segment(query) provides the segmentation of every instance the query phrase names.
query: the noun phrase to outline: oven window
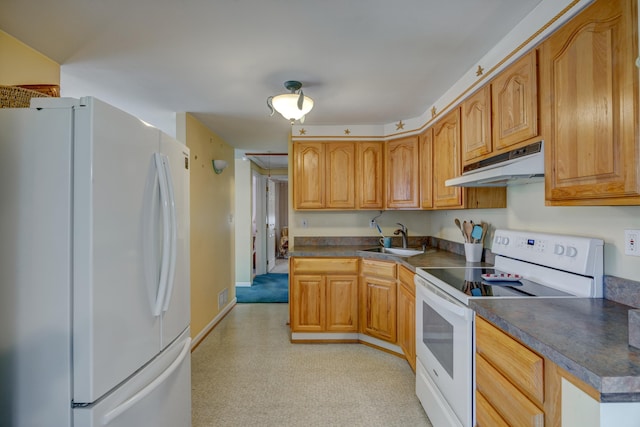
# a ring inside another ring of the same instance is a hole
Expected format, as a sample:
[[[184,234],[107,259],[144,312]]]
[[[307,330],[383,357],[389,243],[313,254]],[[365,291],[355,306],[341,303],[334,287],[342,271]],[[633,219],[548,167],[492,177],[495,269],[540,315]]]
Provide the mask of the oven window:
[[[423,342],[425,345],[435,357],[452,379],[453,377],[453,354],[454,350],[453,337],[453,325],[446,321],[446,319],[439,314],[423,301]]]

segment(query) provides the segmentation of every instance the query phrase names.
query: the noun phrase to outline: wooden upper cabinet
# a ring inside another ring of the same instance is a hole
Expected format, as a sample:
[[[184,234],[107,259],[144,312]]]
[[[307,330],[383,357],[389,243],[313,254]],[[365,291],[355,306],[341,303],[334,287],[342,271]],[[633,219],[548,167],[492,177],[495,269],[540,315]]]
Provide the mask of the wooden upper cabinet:
[[[510,148],[521,143],[525,143],[532,138],[538,136],[538,103],[536,50],[532,50],[498,75],[491,83],[491,97],[493,117],[492,123],[494,152]]]
[[[492,142],[491,115],[491,85],[486,85],[464,101],[461,106],[462,146],[462,158],[464,164],[482,157],[491,153],[493,149]]]
[[[392,209],[415,209],[419,208],[419,167],[418,144],[418,136],[411,136],[386,142],[386,158],[387,190],[386,207]]]
[[[433,136],[432,129],[430,128],[419,135],[419,152],[420,186],[420,207],[423,209],[433,209]]]
[[[353,142],[331,142],[326,144],[325,148],[326,152],[326,176],[325,207],[331,209],[355,209],[355,171],[356,159],[355,146]]]
[[[372,141],[350,142],[302,142],[293,144],[293,180],[294,208],[306,210],[323,210],[384,209],[384,143]]]
[[[637,21],[637,2],[628,0],[595,1],[540,45],[541,114],[545,144],[545,176],[547,205],[640,205],[640,144],[638,126],[638,69],[633,65],[638,54]]]
[[[450,112],[436,123],[433,127],[433,195],[435,207],[461,207],[463,202],[462,197],[462,189],[458,187],[449,187],[445,186],[445,180],[461,175],[461,164],[460,149],[461,145],[460,134],[460,109],[456,108]]]
[[[317,209],[324,208],[325,204],[325,192],[324,188],[325,174],[325,152],[323,143],[293,143],[294,167],[294,180],[293,184],[294,188],[294,207],[297,209]]]
[[[357,175],[356,207],[359,209],[384,209],[384,142],[368,142],[364,141],[355,143],[357,148],[356,165]]]

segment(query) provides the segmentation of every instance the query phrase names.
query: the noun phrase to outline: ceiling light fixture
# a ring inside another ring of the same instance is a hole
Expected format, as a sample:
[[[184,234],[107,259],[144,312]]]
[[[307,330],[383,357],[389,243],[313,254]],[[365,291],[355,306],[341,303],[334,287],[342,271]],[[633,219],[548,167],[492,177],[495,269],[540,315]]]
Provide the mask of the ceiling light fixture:
[[[283,84],[290,93],[267,97],[267,104],[271,110],[271,115],[276,111],[279,113],[293,125],[297,119],[300,123],[304,123],[306,114],[311,111],[314,105],[314,101],[309,97],[304,95],[301,89],[302,85],[299,81],[287,81]]]

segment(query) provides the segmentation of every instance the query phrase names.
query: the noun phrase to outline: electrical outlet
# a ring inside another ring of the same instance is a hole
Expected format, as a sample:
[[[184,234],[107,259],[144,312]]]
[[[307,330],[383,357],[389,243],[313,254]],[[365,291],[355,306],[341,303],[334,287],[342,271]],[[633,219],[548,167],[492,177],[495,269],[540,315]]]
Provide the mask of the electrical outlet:
[[[375,228],[375,220],[371,220],[369,226],[371,228]]]
[[[640,230],[626,229],[624,232],[624,246],[625,244],[624,251],[625,255],[640,256]]]
[[[301,226],[302,228],[306,228],[308,227],[308,223],[307,219],[302,219],[301,222]]]

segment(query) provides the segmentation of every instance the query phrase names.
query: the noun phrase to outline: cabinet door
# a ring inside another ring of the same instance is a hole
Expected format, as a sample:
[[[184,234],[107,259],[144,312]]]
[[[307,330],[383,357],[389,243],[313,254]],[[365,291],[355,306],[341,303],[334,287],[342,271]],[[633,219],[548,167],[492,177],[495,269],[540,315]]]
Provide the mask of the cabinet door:
[[[382,279],[367,277],[363,277],[363,296],[362,323],[363,331],[369,335],[392,343],[396,343],[396,313],[397,309],[396,282]]]
[[[404,281],[401,274],[401,279],[398,288],[398,307],[397,334],[398,344],[402,349],[411,367],[415,371],[416,358],[415,347],[415,294],[411,294],[411,284]]]
[[[538,135],[538,108],[537,85],[536,52],[534,49],[506,69],[492,81],[491,87],[492,91],[493,133],[493,142],[496,150],[504,149],[525,141]]]
[[[358,313],[358,279],[356,275],[343,276],[326,275],[327,323],[326,331],[357,332],[358,325],[357,321]]]
[[[325,204],[324,193],[325,162],[324,147],[323,143],[293,143],[294,165],[293,179],[294,193],[294,207],[297,209],[317,209],[324,208]]]
[[[320,332],[325,330],[326,322],[325,312],[326,308],[325,277],[321,275],[297,275],[293,274],[291,278],[290,304],[291,328],[292,332]]]
[[[419,162],[420,184],[420,207],[423,209],[428,209],[433,208],[433,147],[432,130],[430,127],[419,136]]]
[[[595,205],[640,204],[640,181],[638,163],[640,152],[638,129],[638,71],[634,64],[638,53],[636,2],[617,0],[595,2],[549,37],[540,47],[542,104],[541,111],[545,140],[545,168],[546,200],[552,204],[576,204]]]
[[[325,177],[326,181],[325,202],[325,207],[332,209],[355,209],[355,167],[356,163],[355,152],[355,146],[353,142],[332,142],[326,144],[325,148],[326,154],[326,172]]]
[[[433,190],[434,194],[434,205],[437,207],[462,207],[462,189],[458,187],[448,187],[444,185],[446,180],[460,175],[461,166],[460,153],[461,142],[460,139],[460,110],[457,108],[449,113],[435,124],[433,128],[433,142],[434,160],[433,164],[434,184]]]
[[[387,208],[396,209],[415,209],[419,207],[419,172],[418,139],[417,135],[386,142],[387,197],[386,204]]]
[[[462,132],[462,155],[463,163],[467,163],[471,161],[482,157],[492,152],[491,107],[491,90],[490,85],[486,85],[462,103],[462,116],[461,120]]]
[[[356,142],[357,150],[357,189],[356,194],[357,208],[362,209],[384,209],[384,160],[383,156],[384,152],[384,145],[380,142]]]

